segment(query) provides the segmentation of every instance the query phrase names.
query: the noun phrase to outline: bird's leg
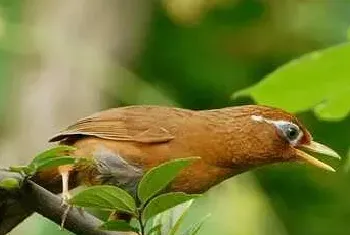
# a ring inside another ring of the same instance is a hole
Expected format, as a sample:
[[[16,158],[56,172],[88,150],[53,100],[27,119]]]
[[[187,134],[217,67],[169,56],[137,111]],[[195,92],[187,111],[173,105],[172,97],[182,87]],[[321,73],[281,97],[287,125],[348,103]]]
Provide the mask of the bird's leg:
[[[71,197],[70,193],[69,192],[69,173],[72,169],[72,166],[68,165],[64,165],[66,166],[60,166],[58,169],[59,172],[62,178],[62,196],[61,194],[62,200],[62,205],[68,205],[68,201]]]
[[[69,192],[69,172],[74,168],[70,165],[66,165],[64,166],[60,166],[58,169],[59,172],[62,178],[62,193],[61,198],[62,196],[62,202],[61,206],[67,207],[62,215],[61,222],[61,229],[63,229],[65,221],[67,217],[68,213],[71,208],[72,207],[68,204],[68,200],[72,197],[71,196]]]

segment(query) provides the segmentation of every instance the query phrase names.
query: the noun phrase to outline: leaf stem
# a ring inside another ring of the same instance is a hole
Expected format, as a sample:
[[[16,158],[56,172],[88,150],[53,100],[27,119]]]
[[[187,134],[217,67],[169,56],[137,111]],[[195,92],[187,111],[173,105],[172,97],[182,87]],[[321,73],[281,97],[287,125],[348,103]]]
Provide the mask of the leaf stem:
[[[142,217],[143,208],[140,208],[138,211],[137,219],[139,223],[140,227],[140,231],[141,235],[145,235],[145,224],[143,224]]]

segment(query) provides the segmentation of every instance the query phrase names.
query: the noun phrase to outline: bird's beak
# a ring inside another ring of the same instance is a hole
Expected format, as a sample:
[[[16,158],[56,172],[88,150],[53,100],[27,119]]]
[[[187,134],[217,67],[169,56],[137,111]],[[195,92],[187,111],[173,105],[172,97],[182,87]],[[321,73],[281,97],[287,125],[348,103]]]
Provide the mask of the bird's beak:
[[[308,144],[302,145],[299,147],[295,149],[297,155],[300,159],[300,160],[308,163],[312,165],[326,170],[335,172],[335,169],[328,165],[320,161],[316,158],[301,150],[302,149],[303,149],[332,157],[339,159],[341,159],[341,157],[333,150],[326,146],[316,142],[312,141]]]

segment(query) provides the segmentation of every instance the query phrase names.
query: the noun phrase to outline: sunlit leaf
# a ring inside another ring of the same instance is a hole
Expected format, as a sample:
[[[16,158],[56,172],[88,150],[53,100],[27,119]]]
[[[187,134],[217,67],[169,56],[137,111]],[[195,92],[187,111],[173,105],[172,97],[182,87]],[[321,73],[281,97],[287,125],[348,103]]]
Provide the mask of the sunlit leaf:
[[[186,230],[183,234],[184,235],[195,235],[197,234],[204,223],[211,215],[212,214],[208,214],[202,218],[199,222],[195,223]]]
[[[19,181],[17,179],[13,178],[4,178],[4,179],[0,181],[0,188],[3,188],[9,190],[14,189],[18,189],[20,186]]]
[[[185,206],[187,206],[182,213],[173,226],[169,232],[169,235],[173,235],[177,234],[177,233],[179,230],[180,226],[184,220],[185,216],[189,213],[190,206],[191,206],[193,201],[189,201],[188,205]]]
[[[125,232],[129,231],[138,232],[139,230],[139,229],[132,226],[128,223],[126,221],[120,220],[110,220],[112,221],[108,221],[101,225],[99,228],[103,230],[116,231],[125,231]]]
[[[77,158],[67,156],[64,156],[60,157],[46,159],[43,159],[39,161],[38,162],[36,168],[37,171],[48,169],[64,165],[74,164],[76,159]]]
[[[71,199],[69,200],[70,204],[75,205],[80,207],[97,208],[107,210],[114,210],[126,212],[132,214],[136,215],[136,204],[132,196],[125,191],[119,188],[112,186],[105,185],[103,186],[93,186],[81,191]]]
[[[34,174],[36,170],[34,166],[33,165],[30,165],[26,166],[10,166],[10,171],[19,173],[23,174],[24,173],[26,175],[30,175]]]
[[[77,149],[76,148],[72,146],[62,145],[58,145],[43,152],[39,154],[32,160],[32,164],[37,164],[42,161],[46,159],[51,158],[59,157],[63,155],[68,155],[66,154],[73,151]]]
[[[150,218],[167,210],[185,202],[194,198],[198,197],[200,195],[193,195],[187,194],[180,192],[175,192],[171,193],[168,193],[160,195],[152,199],[146,207],[143,212],[142,217],[145,222],[150,219]]]
[[[177,159],[163,164],[148,171],[143,177],[140,182],[138,186],[138,196],[142,203],[144,203],[164,189],[177,175],[182,170],[191,164],[195,160],[200,159],[197,157],[190,157],[188,158]]]
[[[161,235],[161,230],[162,226],[163,225],[159,224],[153,227],[148,231],[147,235]]]
[[[322,119],[333,120],[339,120],[344,118],[350,111],[350,73],[349,65],[350,57],[350,42],[339,45],[322,50],[313,52],[302,57],[294,60],[282,66],[270,74],[259,83],[253,86],[235,93],[233,97],[251,95],[257,103],[282,108],[292,112],[299,112],[314,109],[316,114]]]

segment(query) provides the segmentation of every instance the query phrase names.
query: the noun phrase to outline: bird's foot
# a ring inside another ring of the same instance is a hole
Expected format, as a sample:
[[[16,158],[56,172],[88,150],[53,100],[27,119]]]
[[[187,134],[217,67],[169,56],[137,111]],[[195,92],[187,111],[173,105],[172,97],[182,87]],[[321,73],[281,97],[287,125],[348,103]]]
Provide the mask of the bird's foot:
[[[69,206],[69,202],[68,204],[69,201],[72,197],[70,193],[68,192],[70,191],[64,191],[63,193],[62,191],[61,200],[62,198],[61,207],[64,207]]]
[[[63,213],[61,217],[61,225],[60,227],[62,231],[64,229],[64,225],[67,218],[68,214],[72,207],[73,206],[69,205],[69,199],[73,198],[69,192],[68,184],[69,178],[69,171],[67,170],[63,170],[59,173],[61,173],[62,179],[62,192],[61,199],[62,197],[61,207],[63,207],[65,208]]]
[[[61,196],[62,199],[61,206],[62,207],[64,208],[64,211],[61,217],[61,222],[60,229],[62,230],[64,229],[64,225],[67,218],[68,214],[72,207],[68,202],[71,197],[70,193],[67,191],[68,192],[63,192]]]
[[[67,205],[64,206],[67,208],[65,208],[63,213],[61,217],[61,221],[60,228],[62,230],[64,230],[65,221],[66,221],[69,211],[72,209],[72,206],[67,204]]]

